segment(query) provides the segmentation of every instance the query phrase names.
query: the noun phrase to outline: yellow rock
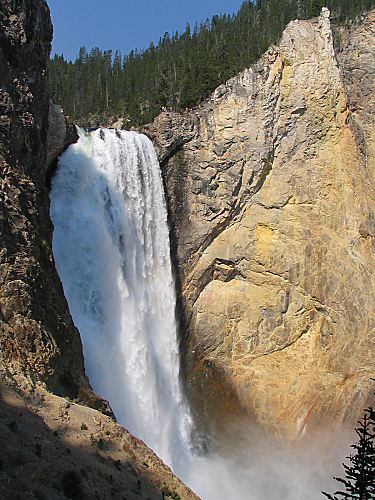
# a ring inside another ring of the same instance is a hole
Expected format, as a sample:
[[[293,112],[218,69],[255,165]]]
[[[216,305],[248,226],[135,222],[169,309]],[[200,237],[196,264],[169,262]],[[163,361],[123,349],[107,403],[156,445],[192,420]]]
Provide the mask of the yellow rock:
[[[266,427],[284,439],[292,440],[329,421],[354,423],[367,403],[375,373],[375,217],[374,142],[375,136],[374,73],[369,70],[375,63],[375,10],[362,23],[341,33],[341,52],[335,55],[328,18],[324,16],[318,21],[291,22],[285,31],[278,47],[271,48],[258,63],[221,87],[198,110],[194,136],[166,166],[165,174],[173,221],[185,313],[188,322],[191,380],[194,386],[194,362],[221,372],[237,396],[240,405]],[[184,176],[184,185],[176,199],[176,176]],[[205,408],[203,394],[197,408]],[[353,52],[361,53],[354,64]],[[354,80],[361,73],[361,84]]]

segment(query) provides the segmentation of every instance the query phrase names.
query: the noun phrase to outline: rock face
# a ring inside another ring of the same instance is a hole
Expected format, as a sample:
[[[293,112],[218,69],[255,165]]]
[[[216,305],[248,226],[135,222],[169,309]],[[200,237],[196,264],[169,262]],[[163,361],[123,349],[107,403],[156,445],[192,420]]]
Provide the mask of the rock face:
[[[173,112],[160,113],[161,114],[155,118],[154,122],[145,127],[144,132],[154,140],[159,159],[162,165],[166,163],[170,157],[175,155],[184,145],[192,140],[196,136],[197,132],[198,120],[199,114],[195,112],[188,112],[183,115]]]
[[[185,499],[197,498],[146,446],[114,421],[111,410],[105,402],[93,393],[85,376],[81,341],[70,315],[61,284],[55,268],[51,248],[52,226],[49,216],[49,199],[46,184],[49,174],[46,158],[47,130],[50,163],[68,142],[74,141],[74,128],[63,116],[61,109],[49,104],[46,83],[46,65],[49,55],[52,30],[48,8],[44,0],[0,0],[0,72],[1,78],[0,101],[0,400],[0,431],[3,445],[0,451],[0,497],[5,499],[26,498],[100,498],[106,499],[161,498],[163,490]]]
[[[266,427],[291,440],[331,419],[340,422],[354,422],[366,403],[375,372],[374,317],[375,310],[374,117],[374,11],[362,23],[348,31],[342,30],[340,52],[337,59],[333,43],[328,11],[324,10],[318,20],[292,22],[286,29],[278,46],[272,47],[257,64],[221,86],[195,111],[177,119],[164,114],[147,130],[154,138],[164,169],[184,313],[188,328],[187,357],[189,384],[198,409],[205,408],[206,399],[196,387],[202,377],[209,377],[212,370],[221,375],[233,390],[241,406]],[[175,156],[171,151],[171,144],[179,145]],[[167,129],[178,122],[173,134]]]
[[[0,34],[1,44],[0,60],[1,82],[0,162],[1,166],[0,217],[0,340],[2,356],[1,368],[13,375],[25,374],[34,381],[45,381],[53,391],[76,397],[80,386],[88,386],[84,373],[81,341],[71,319],[60,282],[55,269],[51,249],[52,227],[49,218],[49,199],[45,184],[46,164],[46,145],[49,107],[46,84],[46,64],[49,56],[52,31],[48,7],[43,0],[33,2],[17,1],[2,1]]]
[[[49,168],[66,147],[73,143],[77,142],[79,136],[73,123],[69,117],[65,117],[63,109],[59,106],[55,104],[50,100],[49,103],[48,131],[47,140],[47,168]]]
[[[355,128],[359,145],[373,176],[375,176],[374,164],[375,148],[375,98],[374,94],[375,66],[374,48],[375,26],[375,14],[374,10],[362,19],[361,24],[348,30],[340,29],[337,38],[337,55],[347,93],[349,107],[351,114],[352,124]]]

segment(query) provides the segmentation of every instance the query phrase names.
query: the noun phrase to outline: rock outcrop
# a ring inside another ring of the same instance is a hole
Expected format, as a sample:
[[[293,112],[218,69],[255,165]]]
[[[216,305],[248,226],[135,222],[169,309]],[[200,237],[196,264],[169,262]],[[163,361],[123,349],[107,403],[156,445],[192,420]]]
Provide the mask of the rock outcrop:
[[[375,255],[374,114],[372,110],[374,91],[374,11],[362,23],[341,33],[341,47],[337,60],[328,13],[325,9],[319,19],[293,22],[288,25],[278,46],[271,47],[258,63],[220,87],[193,113],[177,118],[164,113],[148,129],[159,151],[169,200],[171,223],[181,286],[181,298],[188,328],[186,347],[189,385],[198,413],[206,406],[206,397],[195,386],[213,371],[220,374],[233,390],[241,406],[267,428],[282,436],[292,439],[332,419],[339,423],[355,421],[367,401],[375,371],[374,319],[375,307]],[[168,130],[174,123],[180,124],[173,133]],[[173,156],[172,144],[178,145]]]
[[[1,88],[0,155],[1,168],[0,271],[0,339],[2,359],[0,367],[10,375],[25,375],[33,381],[43,381],[55,392],[76,397],[81,386],[86,387],[87,383],[84,373],[82,349],[79,335],[72,322],[64,296],[61,284],[55,269],[51,248],[52,227],[50,222],[48,193],[45,185],[46,163],[46,147],[49,109],[46,66],[49,55],[52,32],[48,7],[43,0],[30,3],[22,1],[2,1],[0,36],[1,40],[0,64],[2,81]]]
[[[48,131],[47,140],[47,168],[51,168],[52,164],[63,151],[70,145],[76,142],[79,137],[75,126],[70,118],[65,116],[61,106],[54,104],[50,99],[49,104]]]
[[[46,68],[49,55],[52,29],[48,7],[44,0],[0,0],[0,73],[1,77],[0,100],[0,431],[2,439],[0,454],[0,497],[4,499],[25,498],[161,498],[163,490],[185,499],[197,498],[145,445],[116,423],[108,404],[92,392],[85,374],[80,336],[73,323],[55,267],[51,249],[52,227],[49,215],[47,152],[47,132],[50,163],[66,144],[74,140],[74,127],[66,121],[60,109],[48,103]]]
[[[166,112],[157,116],[154,121],[143,130],[155,143],[160,163],[163,165],[173,156],[181,149],[183,145],[189,142],[197,136],[197,130],[199,113],[193,112],[188,112],[183,115],[176,112]]]
[[[348,29],[340,29],[337,35],[337,48],[336,52],[346,91],[352,124],[357,135],[357,142],[366,160],[367,166],[375,177],[374,159],[375,155],[375,98],[374,94],[375,66],[374,46],[375,32],[375,14],[373,10],[366,16],[362,17],[360,24]]]

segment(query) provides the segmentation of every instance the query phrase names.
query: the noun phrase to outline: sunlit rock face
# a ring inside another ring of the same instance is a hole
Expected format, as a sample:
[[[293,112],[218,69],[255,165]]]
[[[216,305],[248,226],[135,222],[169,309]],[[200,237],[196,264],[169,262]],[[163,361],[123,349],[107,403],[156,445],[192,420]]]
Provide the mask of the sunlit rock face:
[[[278,46],[270,48],[258,63],[218,88],[195,112],[187,112],[183,118],[162,114],[148,129],[165,163],[164,168],[179,276],[184,317],[188,328],[187,351],[187,369],[191,392],[201,413],[209,410],[205,395],[194,389],[203,376],[209,379],[212,370],[221,373],[234,391],[240,405],[260,422],[281,436],[293,439],[332,419],[338,422],[355,422],[371,391],[371,378],[375,372],[374,324],[375,297],[374,132],[373,114],[368,108],[373,105],[374,77],[374,11],[349,31],[342,30],[339,58],[335,52],[328,11],[324,11],[318,21],[293,21],[286,29]],[[177,125],[173,134],[166,133],[172,119]],[[178,142],[179,128],[185,140]],[[176,144],[175,155],[171,154],[171,144]]]

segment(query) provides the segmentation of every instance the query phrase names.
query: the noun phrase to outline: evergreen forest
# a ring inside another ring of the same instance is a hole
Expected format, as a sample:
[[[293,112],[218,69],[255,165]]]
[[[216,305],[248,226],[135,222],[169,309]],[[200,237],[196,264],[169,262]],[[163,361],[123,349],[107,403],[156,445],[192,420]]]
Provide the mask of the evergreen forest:
[[[95,116],[98,122],[105,123],[111,118],[124,117],[124,128],[145,124],[153,120],[163,107],[176,110],[193,107],[206,97],[219,85],[256,61],[271,44],[277,42],[288,22],[296,18],[305,19],[319,15],[322,7],[327,6],[331,11],[333,21],[337,24],[348,22],[375,5],[375,0],[258,0],[254,1],[246,0],[236,14],[215,16],[194,27],[187,25],[183,33],[164,34],[157,45],[151,44],[146,50],[140,51],[135,50],[124,56],[118,51],[92,49],[88,52],[83,46],[74,62],[66,60],[63,55],[56,55],[51,59],[49,69],[49,89],[51,99],[64,108],[64,112],[72,117],[77,122],[86,123]]]

